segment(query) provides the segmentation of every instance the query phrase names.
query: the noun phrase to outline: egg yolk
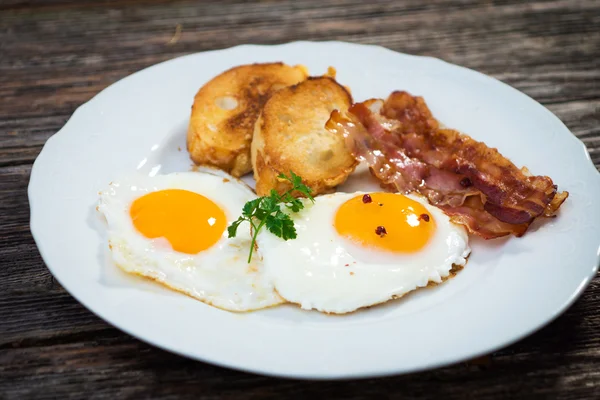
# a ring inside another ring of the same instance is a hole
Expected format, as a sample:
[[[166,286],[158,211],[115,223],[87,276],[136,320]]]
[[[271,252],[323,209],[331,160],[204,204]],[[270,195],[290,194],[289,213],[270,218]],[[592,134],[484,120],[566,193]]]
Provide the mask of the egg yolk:
[[[419,250],[426,245],[435,230],[435,222],[432,216],[422,204],[405,196],[391,193],[373,193],[355,197],[345,202],[338,210],[335,217],[334,226],[340,235],[362,246],[400,253],[411,253]]]
[[[151,239],[163,237],[169,242],[174,250],[189,254],[196,254],[213,246],[221,237],[226,227],[226,216],[222,209],[211,200],[197,193],[178,189],[170,189],[149,193],[135,200],[130,209],[130,216],[136,229],[146,237]]]

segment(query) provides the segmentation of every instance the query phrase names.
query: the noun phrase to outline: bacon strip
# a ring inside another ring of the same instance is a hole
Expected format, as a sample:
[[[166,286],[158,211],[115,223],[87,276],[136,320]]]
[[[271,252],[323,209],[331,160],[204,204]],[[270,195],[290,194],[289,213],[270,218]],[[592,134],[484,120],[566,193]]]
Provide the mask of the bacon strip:
[[[405,92],[393,92],[386,101],[372,100],[355,104],[344,114],[334,111],[326,125],[328,129],[343,134],[350,150],[358,160],[366,162],[383,186],[405,193],[416,191],[427,197],[431,203],[441,208],[454,221],[465,225],[470,231],[488,239],[513,234],[521,237],[535,218],[542,216],[553,216],[567,196],[567,192],[557,193],[557,188],[548,176],[532,176],[525,168],[519,169],[496,150],[454,130],[442,129],[421,97],[414,97]]]

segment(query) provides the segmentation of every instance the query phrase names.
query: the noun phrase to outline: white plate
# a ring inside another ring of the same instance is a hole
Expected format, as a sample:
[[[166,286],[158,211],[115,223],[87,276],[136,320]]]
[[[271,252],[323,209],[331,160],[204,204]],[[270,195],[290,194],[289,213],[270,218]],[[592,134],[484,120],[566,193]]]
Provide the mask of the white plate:
[[[380,376],[437,367],[490,352],[530,334],[563,312],[579,296],[598,269],[600,241],[600,177],[583,146],[554,115],[524,94],[485,75],[435,59],[400,54],[383,48],[336,42],[313,43],[299,42],[275,46],[243,46],[181,57],[140,71],[114,84],[79,108],[65,126],[46,143],[32,170],[29,192],[31,207],[31,229],[45,263],[57,279],[77,300],[109,323],[146,342],[195,359],[256,373],[301,378],[331,378]],[[386,96],[396,88],[424,96],[436,117],[445,124],[499,149],[519,166],[526,165],[533,173],[550,175],[560,188],[571,193],[558,218],[536,224],[525,237],[488,241],[471,239],[473,253],[465,269],[457,277],[436,288],[423,290],[401,300],[346,316],[328,316],[287,306],[245,314],[228,313],[146,282],[121,275],[104,259],[105,242],[94,211],[98,191],[110,181],[136,168],[149,173],[189,170],[190,164],[185,148],[185,134],[193,98],[200,86],[223,70],[239,64],[270,61],[307,65],[313,74],[323,74],[330,64],[338,68],[338,81],[351,87],[356,100]]]

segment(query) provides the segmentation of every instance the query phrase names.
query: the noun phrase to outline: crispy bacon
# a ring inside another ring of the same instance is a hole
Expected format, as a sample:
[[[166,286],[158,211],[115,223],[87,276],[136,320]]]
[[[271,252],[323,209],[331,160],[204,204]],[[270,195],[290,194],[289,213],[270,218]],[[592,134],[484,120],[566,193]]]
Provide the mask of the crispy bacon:
[[[381,100],[371,100],[353,105],[346,113],[333,112],[327,124],[328,129],[343,134],[350,150],[356,158],[367,163],[383,186],[405,193],[416,191],[427,197],[430,202],[439,207],[456,222],[466,225],[470,231],[488,239],[513,234],[521,237],[535,218],[542,216],[553,216],[567,196],[567,192],[557,193],[557,188],[548,176],[532,176],[526,168],[520,169],[494,149],[454,130],[441,128],[421,97],[414,97],[405,92],[393,92],[385,102]]]

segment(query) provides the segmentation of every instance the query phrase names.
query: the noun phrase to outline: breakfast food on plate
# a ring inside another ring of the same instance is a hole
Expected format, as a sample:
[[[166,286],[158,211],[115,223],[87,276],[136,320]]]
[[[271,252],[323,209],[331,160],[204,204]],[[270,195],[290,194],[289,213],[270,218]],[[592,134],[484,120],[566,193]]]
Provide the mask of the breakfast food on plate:
[[[288,302],[326,313],[343,314],[391,300],[433,283],[441,283],[465,265],[470,254],[468,231],[488,239],[512,234],[521,237],[536,218],[553,216],[567,197],[548,176],[534,176],[525,168],[518,168],[496,150],[459,132],[441,127],[421,97],[415,97],[406,92],[393,92],[386,100],[372,99],[354,105],[349,90],[336,82],[333,67],[323,77],[308,77],[305,67],[274,63],[246,65],[230,69],[204,85],[195,97],[187,140],[191,158],[198,164],[220,168],[155,176],[132,175],[112,184],[100,194],[98,210],[106,218],[112,259],[122,270],[156,280],[166,286],[217,307],[233,311],[250,311]],[[355,169],[362,161],[383,188],[373,192],[363,192],[375,179],[350,193],[332,193]],[[257,195],[236,177],[253,170]]]
[[[297,239],[287,241],[266,232],[261,232],[258,239],[259,251],[263,254],[265,273],[272,281],[278,293],[288,301],[299,304],[303,309],[314,309],[324,312],[341,314],[397,298],[430,282],[438,283],[449,276],[454,265],[464,266],[469,252],[467,232],[463,226],[453,224],[448,216],[419,196],[390,193],[336,193],[317,197],[314,205],[304,198],[307,207],[292,216],[297,232]]]
[[[251,171],[250,148],[255,123],[266,100],[276,91],[287,86],[299,83],[307,78],[309,72],[302,66],[291,66],[281,63],[265,63],[239,66],[228,70],[217,76],[204,85],[195,96],[187,136],[187,145],[191,158],[196,164],[215,166],[237,177],[241,176]]]
[[[170,288],[184,293],[216,307],[232,311],[246,311],[264,308],[284,302],[265,277],[261,260],[255,256],[249,264],[246,255],[251,238],[248,227],[238,229],[238,235],[233,239],[227,239],[226,227],[237,217],[243,205],[255,197],[250,189],[230,176],[221,176],[205,173],[184,172],[152,177],[136,175],[111,183],[107,189],[101,192],[98,210],[107,220],[108,240],[112,258],[116,265],[124,271],[150,278]]]
[[[417,191],[450,216],[452,221],[463,224],[472,232],[488,239],[513,234],[521,237],[535,218],[553,216],[567,197],[569,192],[558,192],[557,187],[548,176],[532,176],[526,168],[520,169],[494,149],[454,130],[441,128],[422,98],[411,96],[408,92],[392,92],[387,100],[370,100],[353,105],[347,112],[333,112],[327,125],[330,130],[344,136],[348,147],[356,158],[367,163],[373,173],[384,186],[402,193]]]
[[[331,77],[314,77],[296,85],[285,88],[273,94],[265,104],[260,117],[256,122],[251,152],[257,194],[263,196],[273,189],[281,193],[289,189],[289,182],[277,177],[282,173],[293,171],[302,177],[304,182],[313,189],[313,195],[332,192],[337,185],[341,184],[356,167],[357,162],[347,148],[343,136],[326,130],[324,126],[333,110],[346,110],[352,104],[352,98],[349,92]]]

